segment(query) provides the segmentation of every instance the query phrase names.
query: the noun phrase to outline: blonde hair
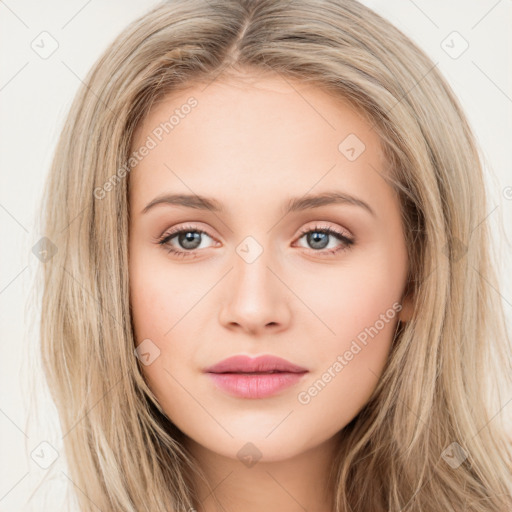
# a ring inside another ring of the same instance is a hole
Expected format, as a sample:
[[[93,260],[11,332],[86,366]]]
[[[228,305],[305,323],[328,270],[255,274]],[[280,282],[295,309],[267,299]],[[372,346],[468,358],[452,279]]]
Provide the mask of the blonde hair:
[[[376,13],[354,0],[175,0],[162,3],[124,29],[93,67],[75,99],[59,139],[44,193],[41,230],[59,250],[43,267],[41,346],[45,375],[59,414],[71,474],[82,511],[186,511],[201,504],[191,482],[204,474],[182,444],[182,434],[166,416],[143,379],[137,358],[130,313],[128,265],[128,210],[129,160],[133,133],[154,102],[170,92],[237,72],[272,73],[315,85],[352,103],[369,119],[382,140],[393,184],[399,194],[410,262],[408,288],[415,308],[410,322],[400,323],[387,366],[368,404],[345,428],[331,473],[336,512],[464,510],[474,512],[512,510],[512,443],[497,412],[505,406],[502,394],[511,388],[509,340],[495,274],[481,161],[476,142],[460,104],[432,61],[405,35]],[[459,458],[457,468],[447,462],[446,452]]]

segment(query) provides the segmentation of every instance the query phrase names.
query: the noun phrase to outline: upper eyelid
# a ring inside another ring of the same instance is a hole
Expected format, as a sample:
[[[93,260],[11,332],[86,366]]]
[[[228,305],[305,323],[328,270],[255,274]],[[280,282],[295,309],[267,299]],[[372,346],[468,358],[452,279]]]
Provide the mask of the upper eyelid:
[[[300,237],[301,236],[306,233],[313,231],[333,231],[347,238],[352,238],[352,233],[348,229],[344,228],[340,228],[327,225],[322,227],[317,220],[314,226],[310,226],[302,228],[299,232]]]

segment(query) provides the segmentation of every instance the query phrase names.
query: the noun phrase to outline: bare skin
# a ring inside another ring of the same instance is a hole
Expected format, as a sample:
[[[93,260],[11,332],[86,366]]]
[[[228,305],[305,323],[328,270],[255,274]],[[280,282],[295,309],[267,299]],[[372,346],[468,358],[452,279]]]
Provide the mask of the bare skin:
[[[387,360],[398,320],[407,321],[412,305],[404,298],[408,261],[397,195],[382,177],[386,166],[378,136],[353,108],[316,87],[274,77],[257,78],[248,75],[241,79],[220,79],[172,94],[154,106],[135,134],[133,149],[140,148],[156,128],[193,95],[198,104],[139,162],[130,174],[130,291],[137,345],[147,338],[159,355],[143,369],[146,380],[168,416],[187,435],[187,446],[206,473],[222,510],[252,512],[330,512],[332,493],[326,486],[337,436],[368,402]],[[267,398],[251,399],[232,396],[217,387],[203,369],[228,357],[238,355],[277,355],[309,370],[301,381]],[[372,209],[346,201],[283,213],[289,199],[337,191],[354,197]],[[222,205],[222,212],[160,202],[142,213],[147,204],[163,194],[187,194],[210,197]],[[196,249],[176,235],[163,246],[156,241],[176,228],[196,234]],[[213,495],[199,483],[199,512],[216,511]],[[362,343],[363,332],[372,325],[379,332]],[[330,227],[346,238],[317,232]],[[169,247],[186,254],[180,257],[168,252]],[[257,257],[249,262],[246,254]]]

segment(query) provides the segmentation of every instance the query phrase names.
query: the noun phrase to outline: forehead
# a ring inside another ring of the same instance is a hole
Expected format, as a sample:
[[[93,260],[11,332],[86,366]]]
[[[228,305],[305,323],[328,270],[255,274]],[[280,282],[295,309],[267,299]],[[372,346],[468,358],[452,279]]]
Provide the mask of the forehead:
[[[249,74],[227,75],[209,82],[193,82],[167,94],[152,105],[150,111],[138,126],[133,139],[134,147],[141,143],[141,138],[160,124],[169,120],[173,113],[180,114],[180,109],[187,110],[186,103],[192,97],[197,100],[197,107],[193,107],[193,115],[187,123],[178,123],[183,126],[177,132],[185,130],[187,125],[196,127],[199,123],[206,129],[229,128],[234,125],[244,125],[245,129],[239,136],[238,141],[246,134],[264,130],[270,132],[272,121],[277,120],[288,133],[299,131],[308,132],[326,130],[337,131],[340,126],[340,114],[346,126],[350,126],[362,136],[369,127],[361,110],[356,108],[345,98],[316,84],[304,82],[297,79],[269,73],[259,76]],[[377,141],[376,133],[371,133],[372,137]],[[282,129],[281,136],[286,135]],[[233,138],[238,134],[231,133]]]
[[[209,83],[196,83],[185,89],[172,92],[153,105],[151,111],[137,128],[132,144],[132,152],[151,142],[152,148],[140,161],[130,175],[130,188],[136,188],[136,195],[149,199],[163,187],[178,188],[187,193],[196,192],[195,188],[208,189],[211,195],[222,195],[228,185],[231,190],[242,194],[264,192],[278,187],[304,194],[317,183],[324,188],[337,186],[342,182],[353,189],[361,191],[363,181],[369,190],[382,185],[379,173],[383,172],[385,162],[379,138],[364,116],[346,100],[317,86],[277,75],[256,77],[249,75],[237,77],[224,77]]]

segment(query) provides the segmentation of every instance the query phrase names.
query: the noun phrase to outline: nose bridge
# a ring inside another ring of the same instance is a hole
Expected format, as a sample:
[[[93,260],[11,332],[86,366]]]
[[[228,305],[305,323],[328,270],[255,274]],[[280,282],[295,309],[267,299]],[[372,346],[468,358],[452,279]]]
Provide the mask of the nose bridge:
[[[245,300],[252,297],[267,300],[270,298],[266,295],[276,295],[271,293],[274,283],[271,282],[272,276],[268,266],[272,266],[270,258],[272,252],[268,245],[267,241],[258,241],[254,236],[248,236],[235,248],[236,256],[234,264],[233,286],[236,288],[232,291],[240,298]],[[262,246],[265,242],[266,247]]]
[[[252,236],[247,236],[235,249],[236,254],[233,255],[233,268],[221,310],[221,321],[226,325],[237,324],[252,332],[268,325],[285,325],[289,319],[289,312],[286,302],[285,289],[270,269],[274,270],[271,256],[273,250],[263,246],[264,241],[261,242]]]

